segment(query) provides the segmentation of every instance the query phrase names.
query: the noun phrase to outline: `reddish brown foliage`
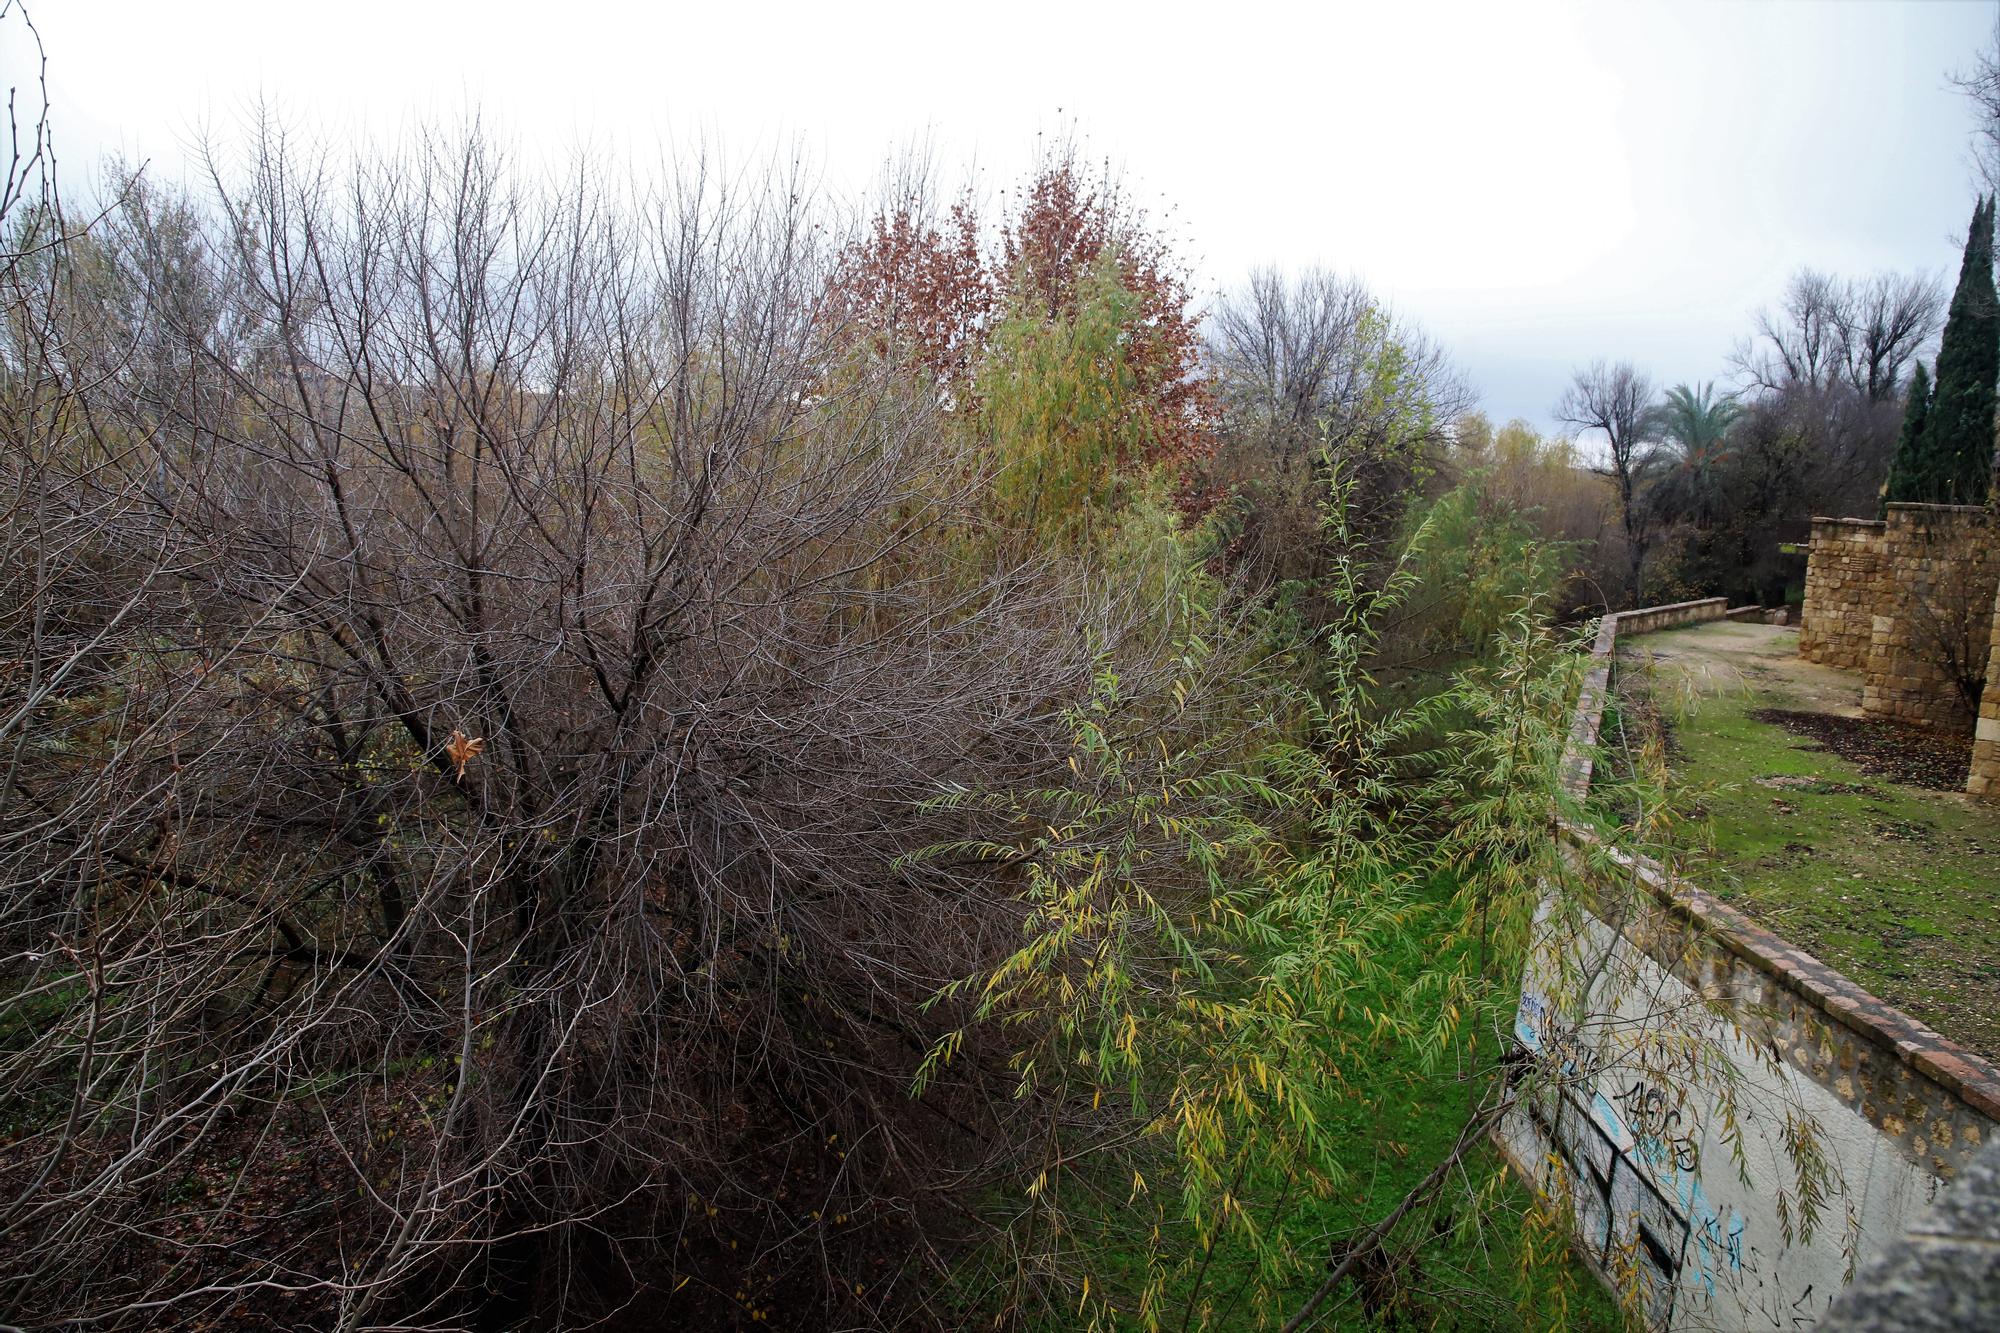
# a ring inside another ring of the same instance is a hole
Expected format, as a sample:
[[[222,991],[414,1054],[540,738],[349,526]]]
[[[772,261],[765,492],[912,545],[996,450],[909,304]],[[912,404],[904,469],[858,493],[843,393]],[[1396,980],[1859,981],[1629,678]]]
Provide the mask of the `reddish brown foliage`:
[[[1092,179],[1069,154],[1044,166],[1033,180],[1020,213],[1003,228],[1001,254],[1008,280],[1024,303],[1054,318],[1073,305],[1080,275],[1110,247],[1124,285],[1138,298],[1138,309],[1129,329],[1128,360],[1140,390],[1137,409],[1145,414],[1152,448],[1144,463],[1180,468],[1212,451],[1216,406],[1199,374],[1199,320],[1170,244],[1125,206],[1115,188]]]
[[[998,316],[1010,310],[1032,311],[1054,320],[1073,310],[1082,275],[1108,251],[1114,255],[1122,283],[1138,300],[1128,331],[1127,358],[1140,390],[1132,410],[1144,416],[1150,448],[1134,462],[1145,468],[1168,467],[1176,472],[1212,451],[1218,409],[1199,373],[1199,320],[1173,247],[1107,183],[1066,153],[1040,166],[1029,184],[1018,212],[1000,222],[996,247],[982,247],[980,216],[970,195],[960,197],[941,224],[926,223],[920,200],[908,199],[876,216],[865,238],[848,249],[837,283],[843,314],[868,330],[881,351],[898,344],[958,390],[976,396],[976,360]]]
[[[994,301],[994,281],[980,253],[978,215],[968,195],[952,205],[941,228],[924,220],[920,201],[906,200],[891,213],[877,214],[866,237],[849,248],[836,279],[837,306],[845,316],[867,330],[880,353],[901,345],[945,381],[956,385],[967,380]]]

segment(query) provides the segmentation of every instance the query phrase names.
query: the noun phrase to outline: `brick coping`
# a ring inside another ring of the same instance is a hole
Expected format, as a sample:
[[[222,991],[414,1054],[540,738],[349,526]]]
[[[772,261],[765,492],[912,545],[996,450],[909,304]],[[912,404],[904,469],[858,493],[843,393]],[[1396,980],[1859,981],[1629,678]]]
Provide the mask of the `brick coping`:
[[[1849,978],[1751,919],[1748,915],[1667,870],[1654,859],[1619,848],[1591,830],[1563,820],[1561,833],[1581,846],[1600,849],[1629,868],[1657,901],[1681,919],[1709,930],[1724,947],[1833,1020],[1960,1098],[1971,1108],[2000,1123],[2000,1069],[1857,985]],[[1701,614],[1702,602],[1684,602],[1603,616],[1571,722],[1563,766],[1565,784],[1579,800],[1589,792],[1593,763],[1592,754],[1609,694],[1609,676],[1622,620],[1693,611],[1698,618],[1681,623],[1707,623],[1723,616]]]

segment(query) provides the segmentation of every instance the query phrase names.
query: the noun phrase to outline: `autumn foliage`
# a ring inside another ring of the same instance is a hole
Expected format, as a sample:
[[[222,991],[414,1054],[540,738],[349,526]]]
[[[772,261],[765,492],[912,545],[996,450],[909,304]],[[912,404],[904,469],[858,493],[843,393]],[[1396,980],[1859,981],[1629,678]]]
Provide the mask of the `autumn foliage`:
[[[955,399],[975,403],[981,395],[981,365],[1001,321],[1023,317],[1055,325],[1075,318],[1093,267],[1107,258],[1131,301],[1124,302],[1118,352],[1133,384],[1120,409],[1128,418],[1116,433],[1145,442],[1123,465],[1134,471],[1163,470],[1176,480],[1186,465],[1211,453],[1218,419],[1215,403],[1200,373],[1200,311],[1193,306],[1184,269],[1170,241],[1125,199],[1109,174],[1093,170],[1066,149],[1041,162],[1021,192],[1019,205],[989,224],[969,191],[939,213],[914,189],[879,210],[862,237],[847,248],[836,282],[841,315],[878,350],[904,356],[933,371]]]
[[[883,354],[893,349],[935,373],[942,384],[960,386],[967,383],[995,297],[994,280],[980,247],[978,214],[969,196],[953,204],[942,222],[929,218],[922,198],[907,197],[871,218],[864,236],[849,244],[836,278],[836,312]]]

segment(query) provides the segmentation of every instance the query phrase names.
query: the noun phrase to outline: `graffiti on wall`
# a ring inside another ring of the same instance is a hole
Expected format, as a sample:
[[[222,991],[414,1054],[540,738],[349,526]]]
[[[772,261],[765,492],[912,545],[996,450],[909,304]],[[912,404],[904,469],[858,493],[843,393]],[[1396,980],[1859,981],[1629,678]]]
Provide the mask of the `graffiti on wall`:
[[[1566,1075],[1548,1097],[1530,1103],[1527,1117],[1549,1153],[1542,1184],[1553,1192],[1568,1184],[1580,1242],[1608,1273],[1636,1269],[1650,1325],[1661,1329],[1671,1324],[1677,1302],[1713,1300],[1718,1282],[1739,1280],[1746,1267],[1745,1218],[1731,1206],[1714,1207],[1701,1186],[1698,1127],[1678,1097],[1640,1077],[1607,1075],[1592,1047],[1552,1015],[1547,999],[1530,988],[1523,994],[1514,1029],[1523,1049]]]

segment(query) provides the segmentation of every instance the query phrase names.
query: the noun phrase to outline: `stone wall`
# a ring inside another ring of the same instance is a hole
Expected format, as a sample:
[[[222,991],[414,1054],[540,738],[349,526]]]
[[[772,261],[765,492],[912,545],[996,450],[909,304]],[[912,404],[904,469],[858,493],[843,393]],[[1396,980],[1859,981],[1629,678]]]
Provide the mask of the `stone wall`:
[[[1879,571],[1882,588],[1876,603],[1863,690],[1863,709],[1868,715],[1949,730],[1970,730],[1975,712],[1951,677],[1948,659],[1955,655],[1976,676],[1988,655],[1996,586],[2000,581],[2000,550],[1996,550],[1991,513],[1982,507],[1890,504]]]
[[[1588,873],[1601,901],[1561,921],[1554,900],[1544,906],[1540,941],[1524,977],[1514,1036],[1537,1067],[1562,1076],[1535,1082],[1495,1135],[1518,1172],[1574,1212],[1577,1247],[1615,1289],[1639,1289],[1654,1329],[1807,1328],[1823,1316],[1851,1271],[1895,1242],[2000,1133],[2000,1070],[1860,989],[1854,983],[1658,863],[1609,844],[1593,829],[1564,825],[1565,854]],[[1816,1231],[1800,1231],[1786,1140],[1803,1115],[1837,1178]],[[1618,638],[1655,618],[1644,612],[1605,619],[1570,727],[1573,743],[1597,734]],[[1630,1056],[1647,1030],[1664,1031],[1667,1044],[1700,1030],[1725,1053],[1730,1070],[1665,1078]],[[1566,781],[1587,791],[1589,756],[1566,755]]]
[[[1824,664],[1864,673],[1863,710],[1871,716],[1948,730],[1970,730],[1975,714],[1953,677],[1960,673],[1974,676],[1989,647],[1996,585],[2000,585],[2000,552],[1991,511],[1977,507],[1892,503],[1885,521],[1817,518],[1813,522],[1800,640],[1800,655]]]
[[[1600,725],[1608,695],[1612,657],[1619,634],[1633,634],[1723,619],[1727,612],[1727,598],[1715,597],[1609,614],[1600,619],[1588,668],[1579,687],[1579,697],[1571,716],[1571,727],[1564,757],[1563,784],[1579,801],[1589,794]]]
[[[2000,591],[1996,591],[1985,689],[1976,726],[1974,748],[1966,788],[1969,793],[1990,801],[2000,801]]]
[[[1881,571],[1886,523],[1858,519],[1814,518],[1811,529],[1810,552],[1800,624],[1800,654],[1809,660],[1840,668],[1862,669],[1867,663],[1877,605],[1884,591]]]
[[[1616,613],[1616,634],[1625,635],[1661,630],[1722,619],[1727,615],[1727,598],[1713,597]]]

